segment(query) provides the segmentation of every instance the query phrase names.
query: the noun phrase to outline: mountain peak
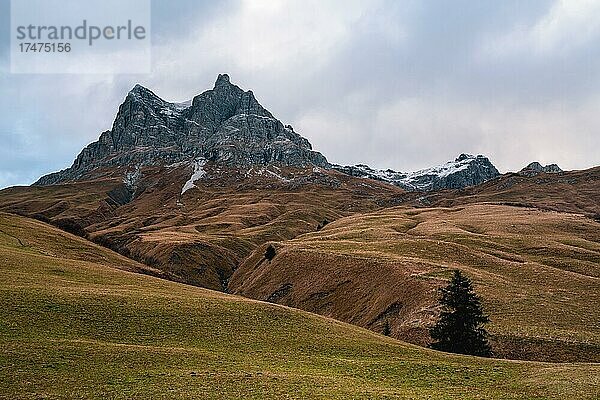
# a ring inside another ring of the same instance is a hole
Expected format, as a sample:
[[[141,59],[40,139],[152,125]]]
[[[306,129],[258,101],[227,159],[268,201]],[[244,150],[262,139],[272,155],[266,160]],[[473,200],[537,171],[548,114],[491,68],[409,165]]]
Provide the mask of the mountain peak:
[[[145,87],[140,84],[135,84],[135,86],[128,92],[131,94],[146,94],[150,93],[154,95],[154,93],[149,89]]]
[[[246,91],[231,83],[228,74],[219,74],[214,89],[208,90],[195,97],[191,103],[168,103],[148,89],[140,85],[135,85],[119,108],[112,129],[101,134],[98,141],[90,144],[80,153],[71,167],[65,170],[42,177],[37,181],[36,185],[47,185],[84,179],[95,171],[128,166],[163,166],[201,158],[219,164],[232,167],[261,166],[276,164],[288,166],[316,166],[325,167],[329,165],[324,156],[313,150],[308,140],[291,130],[259,104],[252,92]]]
[[[140,101],[143,103],[152,103],[156,105],[161,105],[166,102],[149,89],[137,83],[129,92],[126,101],[127,103],[127,99],[136,101]]]
[[[541,173],[559,173],[564,171],[556,164],[549,164],[545,166],[536,161],[531,163],[522,169],[519,174],[527,176],[532,176],[537,175]]]
[[[469,159],[474,159],[475,157],[473,155],[465,153],[461,153],[455,160],[455,162],[458,162],[463,161]]]
[[[391,169],[383,170],[375,170],[365,165],[347,166],[334,166],[335,169],[350,175],[378,180],[390,183],[409,191],[428,191],[444,189],[459,189],[477,185],[499,176],[499,172],[486,156],[480,155],[475,156],[463,153],[453,161],[440,165],[413,172],[397,172]]]
[[[133,88],[130,90],[130,94],[132,92],[138,92],[143,90],[147,90],[148,89],[139,84],[135,84]]]
[[[229,75],[227,74],[219,74],[216,81],[215,82],[215,89],[217,86],[231,84]]]

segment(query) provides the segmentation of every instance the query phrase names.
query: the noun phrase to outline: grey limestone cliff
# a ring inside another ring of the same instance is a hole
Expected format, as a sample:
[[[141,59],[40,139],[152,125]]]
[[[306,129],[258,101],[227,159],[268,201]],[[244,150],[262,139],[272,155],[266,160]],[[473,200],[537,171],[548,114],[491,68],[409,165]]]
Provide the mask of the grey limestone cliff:
[[[91,171],[101,168],[127,166],[164,165],[201,158],[231,166],[267,165],[273,163],[289,166],[328,166],[326,158],[312,149],[311,144],[289,126],[285,126],[268,111],[259,104],[251,91],[245,91],[231,83],[228,75],[223,74],[218,76],[213,89],[203,92],[188,103],[170,103],[163,100],[148,89],[137,85],[130,91],[119,109],[111,130],[102,133],[98,141],[92,143],[82,150],[70,168],[44,176],[37,181],[34,185],[47,185],[75,181],[83,178]]]

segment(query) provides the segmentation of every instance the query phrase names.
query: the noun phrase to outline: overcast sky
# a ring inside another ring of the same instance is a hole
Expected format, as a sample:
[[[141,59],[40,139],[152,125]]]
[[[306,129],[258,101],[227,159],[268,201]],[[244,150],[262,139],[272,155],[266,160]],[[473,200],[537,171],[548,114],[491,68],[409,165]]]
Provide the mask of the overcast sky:
[[[464,153],[485,154],[502,172],[519,169],[531,161],[556,162],[564,169],[581,169],[600,165],[600,0],[545,1],[480,0],[414,1],[239,0],[213,1],[156,0],[152,2],[152,73],[148,75],[13,75],[9,73],[9,0],[0,1],[0,187],[30,183],[43,174],[70,166],[78,152],[111,126],[119,105],[135,83],[140,83],[168,101],[184,101],[212,87],[218,73],[228,73],[233,83],[254,92],[261,104],[307,139],[332,162],[346,164],[366,163],[373,167],[410,171],[441,163]]]

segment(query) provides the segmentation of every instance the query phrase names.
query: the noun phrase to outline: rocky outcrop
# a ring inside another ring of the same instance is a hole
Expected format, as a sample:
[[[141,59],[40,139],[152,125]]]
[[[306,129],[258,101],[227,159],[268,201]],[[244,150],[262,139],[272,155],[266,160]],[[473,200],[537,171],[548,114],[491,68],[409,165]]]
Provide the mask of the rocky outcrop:
[[[541,173],[559,173],[564,171],[556,164],[551,164],[543,166],[538,162],[532,162],[520,171],[519,172],[520,175],[529,176],[533,176],[537,175]]]
[[[268,111],[259,104],[251,91],[245,91],[231,83],[228,74],[218,75],[214,88],[195,97],[190,103],[170,103],[163,100],[148,89],[137,85],[130,91],[119,109],[111,130],[102,133],[98,141],[92,143],[82,150],[70,168],[41,177],[34,185],[48,185],[84,179],[90,172],[100,168],[165,165],[202,158],[230,166],[249,166],[275,163],[287,166],[328,166],[326,158],[313,150],[309,141],[296,133],[291,126],[285,126]]]
[[[488,158],[481,155],[476,156],[461,154],[458,158],[441,165],[409,173],[396,172],[390,169],[384,170],[376,170],[362,164],[354,166],[343,166],[335,165],[334,169],[353,176],[374,179],[390,183],[411,191],[429,191],[445,189],[459,189],[480,184],[497,177],[500,175],[498,171]]]

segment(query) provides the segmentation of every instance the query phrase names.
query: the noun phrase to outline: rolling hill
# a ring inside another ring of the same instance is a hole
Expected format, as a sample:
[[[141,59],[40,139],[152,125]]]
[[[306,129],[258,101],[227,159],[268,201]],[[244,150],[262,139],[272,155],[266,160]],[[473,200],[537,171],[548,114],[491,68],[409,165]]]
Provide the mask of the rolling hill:
[[[423,345],[429,341],[426,329],[436,314],[436,289],[445,282],[453,269],[461,269],[474,279],[492,321],[490,326],[496,355],[501,357],[558,361],[600,361],[600,226],[598,222],[580,215],[517,207],[483,204],[447,208],[420,208],[397,207],[338,219],[318,232],[309,233],[292,240],[275,244],[278,253],[271,262],[264,258],[264,246],[247,259],[234,273],[229,286],[233,293],[304,309],[381,332],[386,321],[392,326],[392,336]]]
[[[396,341],[357,327],[305,312],[177,283],[131,272],[144,267],[115,253],[40,222],[13,215],[0,214],[0,299],[3,311],[0,315],[0,397],[15,399],[38,398],[247,398],[311,398],[552,399],[594,399],[600,388],[600,366],[591,364],[553,364],[494,360],[444,354]]]
[[[404,193],[400,188],[379,182],[367,182],[338,172],[315,168],[256,167],[252,172],[207,163],[202,170],[204,174],[189,191],[182,192],[193,170],[192,162],[170,167],[143,167],[133,188],[122,180],[125,171],[121,169],[106,171],[107,176],[100,179],[46,186],[16,187],[0,191],[0,210],[36,218],[77,234],[159,270],[162,277],[217,290],[227,290],[227,281],[233,272],[256,247],[268,241],[283,241],[316,229],[325,220],[329,221],[358,212],[372,211],[399,202]]]

